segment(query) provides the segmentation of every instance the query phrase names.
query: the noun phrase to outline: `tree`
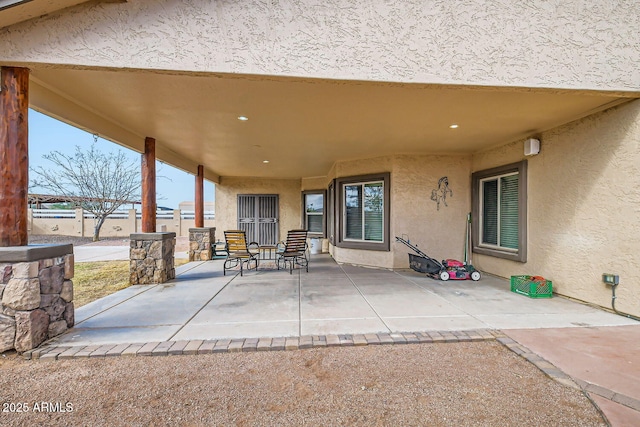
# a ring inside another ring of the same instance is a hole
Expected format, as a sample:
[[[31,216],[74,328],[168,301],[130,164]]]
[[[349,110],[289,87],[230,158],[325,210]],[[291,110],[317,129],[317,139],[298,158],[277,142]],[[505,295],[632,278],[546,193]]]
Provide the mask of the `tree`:
[[[88,149],[84,150],[79,146],[75,146],[75,154],[66,154],[56,150],[42,156],[55,166],[50,168],[39,166],[31,171],[37,176],[32,182],[32,186],[43,188],[69,200],[95,216],[95,221],[93,241],[99,241],[100,230],[106,218],[124,204],[140,199],[139,192],[141,185],[140,171],[134,161],[128,159],[123,151],[105,153],[98,150],[94,141]]]

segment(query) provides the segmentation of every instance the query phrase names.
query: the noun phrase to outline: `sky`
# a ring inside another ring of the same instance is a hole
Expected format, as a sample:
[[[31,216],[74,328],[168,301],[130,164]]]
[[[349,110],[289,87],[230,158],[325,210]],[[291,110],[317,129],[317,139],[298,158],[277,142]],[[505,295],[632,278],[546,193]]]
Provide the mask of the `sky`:
[[[29,162],[31,169],[38,166],[53,167],[51,162],[42,157],[53,151],[59,151],[65,154],[73,154],[76,146],[84,147],[94,142],[94,135],[30,109],[29,114]],[[195,188],[195,176],[168,165],[157,162],[156,167],[157,180],[156,185],[158,206],[177,209],[180,202],[194,200]],[[101,151],[106,152],[121,150],[138,166],[141,162],[141,154],[102,138],[98,138],[98,147]],[[214,201],[214,183],[204,180],[204,201]],[[40,192],[35,187],[32,192]]]

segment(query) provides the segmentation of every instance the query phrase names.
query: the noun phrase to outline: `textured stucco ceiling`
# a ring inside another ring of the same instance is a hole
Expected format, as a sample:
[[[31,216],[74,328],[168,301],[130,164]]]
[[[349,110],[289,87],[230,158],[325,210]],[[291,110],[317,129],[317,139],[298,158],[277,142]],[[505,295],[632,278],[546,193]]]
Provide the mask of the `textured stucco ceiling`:
[[[125,70],[87,70],[42,68],[32,70],[32,106],[36,109],[140,151],[145,135],[156,138],[158,159],[193,173],[199,163],[205,165],[207,178],[216,181],[219,176],[246,176],[290,178],[325,176],[335,161],[381,156],[396,153],[470,153],[530,136],[603,109],[622,101],[614,94],[590,92],[487,88],[290,78],[238,75],[171,73]],[[448,128],[453,122],[460,126],[454,130]],[[248,121],[237,120],[240,115],[248,117]]]

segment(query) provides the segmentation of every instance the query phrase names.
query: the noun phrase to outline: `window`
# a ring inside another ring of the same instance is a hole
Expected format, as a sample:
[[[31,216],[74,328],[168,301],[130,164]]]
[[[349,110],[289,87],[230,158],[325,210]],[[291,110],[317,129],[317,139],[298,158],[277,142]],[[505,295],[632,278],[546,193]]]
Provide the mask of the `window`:
[[[389,173],[382,174],[343,178],[337,179],[337,194],[339,198],[337,205],[340,211],[337,217],[338,223],[338,247],[389,251]]]
[[[472,176],[473,191],[472,195],[473,209],[473,252],[518,261],[526,263],[526,225],[527,199],[526,192],[527,162],[521,162],[475,173]]]
[[[350,184],[344,186],[345,196],[345,211],[346,215],[345,228],[345,239],[364,241],[382,242],[384,228],[383,223],[384,217],[383,213],[384,185],[382,181],[359,184]]]
[[[307,191],[303,192],[303,221],[304,227],[310,234],[324,237],[326,236],[325,205],[325,191],[321,190],[317,191]]]

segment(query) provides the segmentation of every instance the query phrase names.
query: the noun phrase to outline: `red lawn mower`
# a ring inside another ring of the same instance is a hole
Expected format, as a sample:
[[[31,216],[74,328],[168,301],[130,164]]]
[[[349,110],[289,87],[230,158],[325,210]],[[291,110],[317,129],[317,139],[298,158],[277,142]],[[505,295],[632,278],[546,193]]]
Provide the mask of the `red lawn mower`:
[[[447,259],[440,262],[430,257],[419,249],[418,247],[410,243],[408,239],[404,239],[396,236],[396,241],[405,244],[419,255],[409,254],[410,267],[417,272],[424,273],[430,277],[444,281],[451,280],[469,280],[478,281],[481,277],[481,273],[471,265],[454,259]]]

